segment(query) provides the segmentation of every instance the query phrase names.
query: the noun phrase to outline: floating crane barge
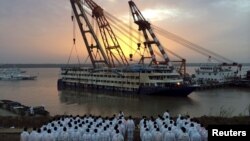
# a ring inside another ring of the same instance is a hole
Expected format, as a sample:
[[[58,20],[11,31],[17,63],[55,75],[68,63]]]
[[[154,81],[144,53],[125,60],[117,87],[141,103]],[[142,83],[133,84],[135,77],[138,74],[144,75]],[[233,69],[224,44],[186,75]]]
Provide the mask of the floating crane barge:
[[[175,69],[162,45],[154,33],[149,22],[145,20],[145,19],[133,1],[129,1],[130,8],[135,24],[137,24],[144,37],[143,49],[149,51],[148,55],[141,55],[138,63],[129,64],[115,34],[106,18],[103,10],[101,7],[91,0],[84,0],[84,2],[77,0],[70,0],[74,15],[71,19],[77,21],[84,42],[93,67],[67,67],[61,68],[61,77],[58,81],[58,89],[61,90],[69,88],[88,89],[101,91],[103,90],[107,90],[115,92],[127,92],[135,94],[163,95],[168,96],[188,96],[195,88],[185,83],[184,82],[180,72]],[[102,41],[102,45],[99,40],[89,19],[88,14],[84,6],[84,3],[92,12],[92,18],[94,18],[98,26],[98,27]],[[155,54],[156,49],[164,60],[158,60]],[[132,58],[132,54],[130,54],[130,58]],[[138,48],[141,46],[138,43]],[[73,40],[75,43],[75,38]]]

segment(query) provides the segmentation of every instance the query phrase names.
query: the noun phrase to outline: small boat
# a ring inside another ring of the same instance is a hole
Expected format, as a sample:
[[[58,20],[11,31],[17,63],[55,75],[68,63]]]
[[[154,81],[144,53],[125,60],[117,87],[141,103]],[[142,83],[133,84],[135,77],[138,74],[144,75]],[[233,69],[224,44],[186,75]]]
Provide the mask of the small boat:
[[[24,73],[26,72],[18,68],[1,68],[0,71],[0,80],[34,80],[38,77],[34,75],[29,75]]]
[[[0,100],[0,108],[4,110],[8,111],[21,116],[48,116],[49,114],[49,113],[45,108],[44,106],[39,106],[31,107],[24,105],[23,105],[20,103],[15,101],[7,100]]]

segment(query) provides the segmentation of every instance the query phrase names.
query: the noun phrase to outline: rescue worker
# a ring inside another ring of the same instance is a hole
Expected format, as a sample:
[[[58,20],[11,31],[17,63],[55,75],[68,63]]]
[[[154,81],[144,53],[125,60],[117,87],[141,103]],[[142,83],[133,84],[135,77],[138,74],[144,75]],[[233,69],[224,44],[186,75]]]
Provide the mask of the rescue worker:
[[[134,135],[135,125],[133,120],[131,116],[129,116],[127,123],[127,140],[129,141],[133,141]]]
[[[82,141],[92,141],[92,136],[89,129],[86,129],[86,132],[84,133],[82,137]]]
[[[69,135],[67,131],[67,129],[65,126],[63,129],[63,132],[60,132],[58,136],[58,141],[69,141]]]
[[[23,131],[20,136],[20,141],[29,141],[29,131],[28,133],[26,126],[23,130]]]
[[[177,141],[190,141],[190,139],[188,133],[187,133],[185,128],[183,127],[181,127],[181,131],[182,131],[178,136]]]
[[[153,141],[153,137],[151,133],[148,128],[147,128],[145,132],[144,132],[142,137],[142,141]]]
[[[163,135],[160,131],[159,128],[155,128],[157,129],[152,133],[153,139],[153,141],[162,141],[163,137]]]
[[[37,131],[37,135],[35,139],[32,141],[42,141],[42,136],[41,129],[38,129]]]
[[[47,130],[47,134],[48,135],[44,136],[43,141],[55,141],[55,138],[54,140],[52,133],[51,135],[51,130],[49,129]]]
[[[122,135],[119,131],[120,130],[116,130],[116,134],[113,136],[112,141],[124,141],[124,137]]]
[[[38,133],[37,134],[36,128],[33,128],[33,131],[30,133],[29,138],[28,140],[31,141],[35,140]]]
[[[168,127],[168,129],[166,133],[164,134],[163,141],[176,141],[176,138],[174,132],[173,132],[171,127]]]

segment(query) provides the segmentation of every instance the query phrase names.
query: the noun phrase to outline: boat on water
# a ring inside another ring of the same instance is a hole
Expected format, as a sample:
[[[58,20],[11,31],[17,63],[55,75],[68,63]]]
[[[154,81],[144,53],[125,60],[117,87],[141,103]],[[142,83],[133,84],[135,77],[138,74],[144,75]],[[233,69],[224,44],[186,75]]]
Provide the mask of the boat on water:
[[[202,85],[207,84],[219,84],[217,85],[227,84],[239,79],[240,79],[241,75],[241,65],[236,63],[229,64],[227,63],[221,63],[221,64],[209,62],[201,65],[195,70],[195,80],[197,83]]]
[[[145,38],[144,47],[141,48],[145,50],[144,52],[150,52],[150,56],[142,55],[140,61],[136,64],[129,64],[113,32],[111,27],[105,17],[102,8],[91,0],[85,0],[87,3],[82,3],[78,0],[70,0],[74,14],[72,20],[76,19],[80,30],[92,64],[92,67],[65,67],[61,68],[60,77],[58,80],[58,90],[71,89],[83,89],[99,91],[107,90],[114,92],[119,92],[135,94],[162,95],[167,96],[188,96],[196,88],[184,82],[183,78],[179,72],[174,68],[167,54],[163,49],[161,44],[153,32],[150,25],[141,14],[142,13],[138,9],[132,11],[134,16],[141,16],[133,19],[140,19],[140,21],[135,21],[136,25],[137,23],[141,32],[142,29],[146,35],[144,35]],[[96,18],[100,29],[103,41],[103,48],[95,33],[84,8],[83,4],[91,4],[92,16]],[[161,61],[157,61],[153,50],[153,46],[159,50],[161,57],[165,59]],[[131,0],[129,3],[131,8],[136,8],[135,4]],[[88,37],[92,35],[92,42]],[[131,61],[133,54],[129,54]],[[140,43],[138,43],[138,51],[140,47]],[[75,38],[73,38],[74,44],[75,42]],[[145,62],[147,58],[149,61]],[[81,23],[85,21],[85,24]]]
[[[26,74],[26,71],[24,71],[19,68],[1,68],[0,71],[0,80],[35,80],[37,77],[38,76]]]
[[[250,88],[250,70],[247,71],[245,76],[242,77],[244,78],[234,81],[234,83],[232,83],[232,86],[237,86],[241,87]]]
[[[99,90],[105,89],[107,90],[125,92],[131,92],[139,94],[152,94],[157,95],[180,96],[186,96],[191,93],[195,88],[186,84],[185,84],[182,78],[179,73],[171,69],[166,69],[165,67],[159,68],[161,67],[144,67],[140,65],[134,65],[136,66],[131,66],[124,68],[108,68],[94,69],[90,67],[74,68],[61,68],[61,77],[58,82],[59,89],[72,88],[80,88],[85,89],[89,88]]]
[[[49,112],[47,110],[46,111],[44,106],[37,106],[33,107],[31,106],[27,106],[15,101],[7,100],[0,100],[0,109],[6,110],[15,114],[22,116],[49,116]]]

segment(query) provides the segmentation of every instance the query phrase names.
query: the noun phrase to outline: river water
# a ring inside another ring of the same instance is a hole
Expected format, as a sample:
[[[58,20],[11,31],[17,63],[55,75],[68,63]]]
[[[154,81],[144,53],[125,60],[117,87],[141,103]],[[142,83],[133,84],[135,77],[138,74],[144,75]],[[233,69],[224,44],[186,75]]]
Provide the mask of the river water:
[[[87,114],[110,116],[121,111],[128,115],[139,117],[143,115],[150,116],[156,116],[163,113],[164,111],[168,109],[172,115],[183,114],[190,114],[192,117],[206,115],[220,115],[225,116],[244,115],[248,115],[250,103],[250,88],[219,88],[192,92],[187,98],[175,97],[149,96],[135,96],[113,95],[89,93],[90,92],[60,91],[57,90],[57,80],[59,76],[59,68],[30,68],[25,70],[30,74],[34,74],[38,75],[37,80],[25,81],[0,81],[0,99],[7,99],[20,102],[21,103],[28,106],[37,106],[44,105],[51,115],[64,114],[80,115]],[[189,70],[193,70],[193,68],[189,68]]]

